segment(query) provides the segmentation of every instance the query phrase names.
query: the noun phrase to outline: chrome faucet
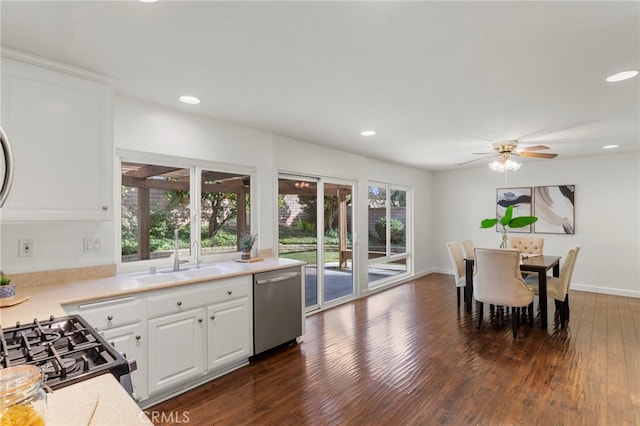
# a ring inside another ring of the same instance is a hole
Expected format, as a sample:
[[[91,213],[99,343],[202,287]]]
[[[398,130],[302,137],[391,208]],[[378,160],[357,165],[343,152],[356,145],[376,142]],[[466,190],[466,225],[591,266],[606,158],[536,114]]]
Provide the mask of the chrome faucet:
[[[177,228],[175,231],[174,252],[174,258],[173,271],[179,271],[180,266],[179,255],[179,232]]]

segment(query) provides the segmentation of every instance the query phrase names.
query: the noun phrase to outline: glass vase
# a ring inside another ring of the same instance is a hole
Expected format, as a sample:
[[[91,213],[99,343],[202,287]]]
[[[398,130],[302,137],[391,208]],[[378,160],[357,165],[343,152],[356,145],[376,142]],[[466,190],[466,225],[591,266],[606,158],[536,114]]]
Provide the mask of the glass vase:
[[[507,228],[503,226],[501,232],[500,248],[504,249],[508,248],[508,233]]]

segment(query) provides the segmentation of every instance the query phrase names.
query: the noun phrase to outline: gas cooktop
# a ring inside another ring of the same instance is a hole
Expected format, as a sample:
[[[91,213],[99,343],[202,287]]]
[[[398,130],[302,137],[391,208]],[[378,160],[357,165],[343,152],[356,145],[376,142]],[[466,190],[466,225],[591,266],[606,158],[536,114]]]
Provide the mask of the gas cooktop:
[[[48,320],[42,321],[35,319],[32,323],[23,325],[19,323],[10,328],[0,327],[0,368],[27,364],[39,366],[46,377],[46,384],[54,390],[110,371],[118,379],[129,374],[129,362],[80,316],[72,315],[58,318],[51,316]]]

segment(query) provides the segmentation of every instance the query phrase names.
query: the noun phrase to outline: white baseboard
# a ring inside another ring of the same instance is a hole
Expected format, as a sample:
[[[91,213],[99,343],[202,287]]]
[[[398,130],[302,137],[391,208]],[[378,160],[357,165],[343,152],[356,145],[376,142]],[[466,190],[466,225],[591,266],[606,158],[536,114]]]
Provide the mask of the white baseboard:
[[[571,286],[571,290],[582,291],[587,292],[620,296],[636,298],[640,298],[640,290],[632,290],[615,288],[596,286],[587,285],[572,283]]]

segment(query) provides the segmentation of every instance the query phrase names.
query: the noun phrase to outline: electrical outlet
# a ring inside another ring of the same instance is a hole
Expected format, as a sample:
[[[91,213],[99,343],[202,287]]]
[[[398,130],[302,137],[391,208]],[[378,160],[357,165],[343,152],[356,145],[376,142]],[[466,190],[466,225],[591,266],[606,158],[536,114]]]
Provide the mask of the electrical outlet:
[[[34,241],[31,237],[27,239],[20,239],[19,242],[19,257],[32,257],[34,248],[33,245],[34,245]]]

